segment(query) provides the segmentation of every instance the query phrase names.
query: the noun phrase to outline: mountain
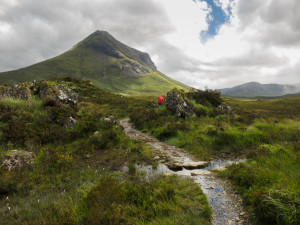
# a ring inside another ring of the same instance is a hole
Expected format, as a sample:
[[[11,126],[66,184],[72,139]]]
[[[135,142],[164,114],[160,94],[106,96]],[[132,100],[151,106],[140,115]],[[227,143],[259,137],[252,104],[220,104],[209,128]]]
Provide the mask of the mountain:
[[[183,89],[189,89],[189,87],[166,76],[158,71],[155,65],[148,54],[135,49],[128,46],[115,39],[112,35],[105,31],[96,31],[77,44],[71,49],[58,56],[36,64],[23,68],[17,70],[0,73],[0,83],[13,83],[34,80],[42,80],[57,77],[62,77],[71,76],[77,78],[91,81],[97,86],[107,91],[133,95],[149,95],[164,94],[169,90],[175,87]]]
[[[264,96],[279,96],[287,94],[292,94],[296,93],[300,91],[297,87],[292,85],[272,84],[262,84],[255,82],[251,82],[247,83],[229,88],[219,89],[222,95],[231,96],[247,97]]]

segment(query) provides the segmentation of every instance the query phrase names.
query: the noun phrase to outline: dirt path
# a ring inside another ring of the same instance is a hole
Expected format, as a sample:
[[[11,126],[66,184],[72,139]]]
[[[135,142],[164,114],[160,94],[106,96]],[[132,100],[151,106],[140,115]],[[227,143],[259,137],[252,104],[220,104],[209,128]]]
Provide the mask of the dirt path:
[[[167,167],[167,161],[164,159],[168,159],[176,163],[183,164],[185,163],[196,162],[195,158],[191,155],[183,150],[159,141],[156,139],[133,128],[129,122],[128,118],[120,120],[120,124],[124,127],[124,131],[130,138],[140,140],[154,149],[154,150],[159,156],[156,157],[160,159],[157,169],[153,170],[151,166],[140,166],[139,169],[144,171],[148,174],[174,173],[181,175],[192,177],[201,188],[206,195],[213,210],[213,219],[212,224],[215,225],[230,225],[228,224],[246,225],[250,224],[248,220],[249,216],[244,209],[242,204],[242,200],[238,194],[233,190],[229,182],[214,176],[213,172],[208,171],[208,169],[212,169],[216,167],[222,168],[227,164],[234,163],[234,160],[218,160],[214,161],[207,167],[203,169],[198,169],[188,170],[183,168],[182,170],[175,172],[171,170]]]

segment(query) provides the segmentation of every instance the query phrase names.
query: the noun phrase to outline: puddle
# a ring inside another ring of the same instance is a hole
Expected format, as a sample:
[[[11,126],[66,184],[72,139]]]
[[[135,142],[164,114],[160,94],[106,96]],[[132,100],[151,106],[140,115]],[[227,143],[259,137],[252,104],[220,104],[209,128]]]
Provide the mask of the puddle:
[[[213,212],[213,217],[212,224],[215,225],[238,224],[236,225],[250,224],[245,216],[241,217],[240,213],[247,215],[243,209],[242,201],[240,197],[232,188],[228,181],[219,178],[208,172],[209,169],[219,168],[223,168],[227,165],[230,165],[234,163],[244,162],[246,159],[217,159],[212,161],[206,168],[200,169],[188,170],[184,168],[180,171],[172,171],[164,163],[159,163],[155,170],[152,166],[142,165],[136,165],[137,170],[145,172],[146,178],[150,179],[155,176],[168,173],[191,177],[200,186],[204,193],[206,195]],[[127,119],[124,119],[119,122],[124,128],[125,132],[129,137],[143,141],[146,144],[159,151],[173,161],[181,163],[191,162],[195,162],[194,157],[182,150],[159,141],[150,136],[132,128]],[[192,176],[192,173],[196,173],[197,175]]]

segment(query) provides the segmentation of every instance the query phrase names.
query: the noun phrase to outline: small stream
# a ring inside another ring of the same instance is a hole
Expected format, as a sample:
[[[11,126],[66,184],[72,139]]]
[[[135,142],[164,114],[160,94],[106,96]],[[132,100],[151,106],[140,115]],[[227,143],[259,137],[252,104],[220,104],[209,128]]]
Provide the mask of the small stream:
[[[184,176],[191,177],[201,188],[206,196],[212,208],[213,216],[212,225],[229,225],[233,224],[242,225],[250,224],[248,220],[248,214],[243,208],[242,200],[238,194],[233,189],[229,182],[216,176],[210,170],[216,169],[221,169],[228,165],[245,161],[245,159],[215,159],[217,160],[212,160],[208,166],[202,169],[195,169],[189,170],[184,168],[179,171],[171,171],[162,159],[155,169],[148,165],[136,165],[137,170],[145,172],[146,177],[150,178],[159,175],[163,174],[167,175],[176,174],[180,176]],[[119,122],[124,128],[125,133],[131,138],[140,140],[165,156],[159,156],[163,158],[167,157],[174,162],[182,163],[195,162],[195,158],[181,149],[171,146],[159,141],[156,139],[133,128],[130,124],[128,119],[124,119]]]

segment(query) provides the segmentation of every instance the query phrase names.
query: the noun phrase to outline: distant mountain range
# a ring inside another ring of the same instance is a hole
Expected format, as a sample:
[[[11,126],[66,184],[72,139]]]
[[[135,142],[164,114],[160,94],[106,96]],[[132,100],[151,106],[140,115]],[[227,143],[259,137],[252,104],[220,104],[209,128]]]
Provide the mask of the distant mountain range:
[[[300,93],[300,86],[299,84],[293,85],[271,84],[261,84],[257,82],[251,82],[247,83],[229,88],[219,89],[222,95],[226,96],[239,97],[246,97],[267,96],[277,96],[288,95],[293,94],[298,96],[297,92],[298,93]]]
[[[175,87],[182,89],[190,89],[190,87],[174,80],[159,72],[148,54],[135,49],[128,46],[115,39],[112,35],[105,31],[96,31],[77,44],[71,49],[64,53],[58,56],[36,64],[17,70],[0,73],[0,83],[13,83],[34,80],[41,80],[50,78],[72,76],[80,79],[91,80],[97,86],[108,91],[134,95],[151,95],[164,94],[169,90]]]

